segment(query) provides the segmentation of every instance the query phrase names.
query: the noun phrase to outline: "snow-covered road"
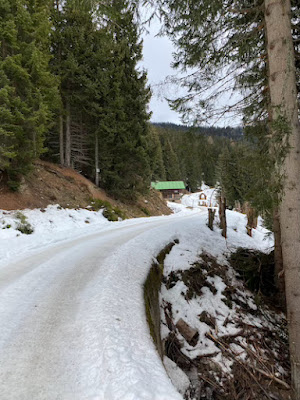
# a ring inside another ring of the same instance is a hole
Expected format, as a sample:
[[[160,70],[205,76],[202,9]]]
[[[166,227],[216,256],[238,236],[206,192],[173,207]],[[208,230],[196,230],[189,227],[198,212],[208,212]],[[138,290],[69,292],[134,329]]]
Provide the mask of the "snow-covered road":
[[[112,224],[106,228],[76,239],[59,242],[14,258],[0,268],[0,399],[7,400],[176,400],[182,398],[176,391],[169,380],[157,354],[146,325],[143,307],[143,283],[154,255],[198,218],[193,215],[151,218],[138,221]]]

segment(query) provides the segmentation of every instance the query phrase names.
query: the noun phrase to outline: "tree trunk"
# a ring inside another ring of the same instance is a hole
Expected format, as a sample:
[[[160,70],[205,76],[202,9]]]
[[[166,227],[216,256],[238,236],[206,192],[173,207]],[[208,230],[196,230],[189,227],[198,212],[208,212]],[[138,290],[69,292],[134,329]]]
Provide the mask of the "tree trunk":
[[[219,212],[220,226],[222,230],[222,235],[226,240],[227,236],[227,230],[226,211],[226,199],[223,195],[222,192],[219,197]]]
[[[275,241],[274,249],[274,253],[275,269],[274,273],[275,279],[275,284],[279,292],[279,300],[282,305],[285,306],[285,282],[284,277],[283,260],[281,242],[281,235],[280,224],[279,211],[278,209],[274,211],[273,222],[274,241]]]
[[[99,142],[97,133],[95,133],[95,182],[96,186],[99,186]]]
[[[277,167],[284,178],[283,187],[283,196],[280,206],[281,238],[285,278],[287,309],[292,375],[292,382],[296,399],[300,399],[300,260],[300,163],[299,159],[300,151],[300,131],[298,115],[297,92],[296,82],[294,48],[291,33],[291,9],[290,0],[265,0],[265,16],[269,74],[269,85],[272,117],[271,126],[272,135],[278,139],[278,133],[283,135],[280,149],[285,148],[286,152],[283,162]]]
[[[71,124],[70,105],[67,99],[66,104],[66,131],[65,154],[65,164],[67,167],[71,167]]]
[[[251,207],[249,203],[246,203],[245,208],[246,208],[247,222],[247,233],[251,238],[252,236],[252,229],[256,229],[257,227],[257,218],[255,209],[252,207]]]
[[[64,115],[60,114],[59,119],[59,146],[60,160],[60,164],[63,165],[64,165],[64,129],[63,116]]]
[[[213,232],[213,224],[215,216],[216,210],[213,209],[209,207],[208,210],[208,226]]]

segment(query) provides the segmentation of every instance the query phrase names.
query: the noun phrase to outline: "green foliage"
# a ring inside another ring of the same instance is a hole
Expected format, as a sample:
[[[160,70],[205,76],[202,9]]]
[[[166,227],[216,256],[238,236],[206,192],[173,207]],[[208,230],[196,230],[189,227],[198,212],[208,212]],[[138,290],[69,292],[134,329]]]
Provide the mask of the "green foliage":
[[[176,49],[173,66],[181,70],[183,76],[175,80],[177,84],[187,88],[187,94],[183,97],[171,101],[172,106],[180,112],[185,120],[194,123],[204,121],[217,121],[225,112],[231,114],[242,111],[252,118],[256,115],[261,117],[262,105],[266,99],[265,93],[266,81],[266,64],[263,55],[265,47],[265,35],[263,22],[263,0],[221,1],[199,0],[157,0],[164,23],[164,30],[175,44]],[[237,90],[242,90],[243,99],[229,96]],[[222,107],[217,100],[223,96]],[[249,106],[252,112],[247,112]],[[193,74],[188,70],[193,69]]]
[[[18,192],[20,188],[20,181],[16,180],[9,180],[7,183],[9,189],[13,192]]]
[[[110,221],[117,221],[121,218],[123,220],[127,218],[124,212],[123,212],[117,207],[113,207],[108,201],[104,201],[99,199],[93,199],[92,201],[91,199],[92,209],[96,211],[97,211],[101,209],[103,210],[103,216],[109,220]]]
[[[22,233],[28,235],[33,233],[34,231],[34,230],[31,225],[27,220],[27,218],[23,213],[19,212],[17,212],[16,217],[20,222],[18,224],[16,229]]]
[[[147,216],[151,216],[151,215],[150,211],[146,208],[144,207],[142,207],[140,208],[143,213]]]
[[[163,156],[163,152],[158,131],[152,124],[149,128],[148,152],[150,163],[150,167],[152,174],[151,181],[166,181],[166,173]]]
[[[23,224],[26,223],[27,219],[27,218],[22,212],[18,211],[16,214],[16,218]]]
[[[276,294],[276,289],[274,281],[275,277],[274,253],[267,254],[257,251],[240,248],[231,255],[229,261],[232,267],[238,272],[240,277],[246,284],[249,289],[257,293],[261,293],[266,296],[270,296]]]
[[[31,225],[27,222],[23,224],[21,223],[20,225],[19,223],[16,229],[22,233],[28,235],[32,234],[34,231],[34,230]]]
[[[248,170],[245,164],[227,158],[233,154],[223,153],[221,162],[231,174],[226,178],[223,172],[222,179],[230,202],[247,198],[260,210],[270,215],[279,203],[282,191],[283,176],[280,172],[281,166],[289,150],[288,129],[284,116],[279,112],[280,117],[270,123],[272,109],[269,95],[267,50],[265,23],[264,19],[265,5],[263,0],[221,1],[199,0],[158,0],[156,4],[165,23],[163,30],[167,33],[176,46],[173,66],[181,70],[184,76],[174,81],[187,89],[187,95],[171,101],[172,107],[180,112],[184,120],[197,125],[203,121],[219,121],[220,117],[240,114],[249,135],[253,135],[258,151],[256,157],[247,156],[247,162],[254,162],[253,167],[259,171]],[[296,58],[296,71],[300,69],[299,56],[299,2],[292,0],[292,28]],[[261,200],[254,193],[262,189]],[[234,184],[232,180],[236,178],[240,181]],[[300,88],[298,73],[297,77],[298,89]],[[231,96],[238,91],[240,96]],[[220,107],[219,98],[224,105]],[[269,124],[269,133],[265,128]]]
[[[12,227],[10,226],[12,225],[8,224],[6,225],[1,229],[9,229]]]
[[[0,38],[1,44],[0,67],[0,137],[1,141],[0,152],[0,168],[7,170],[9,178],[12,182],[11,186],[15,189],[20,176],[28,171],[33,160],[40,156],[44,152],[43,144],[45,136],[51,125],[53,113],[58,103],[57,81],[49,70],[50,53],[49,48],[50,44],[49,39],[51,28],[49,20],[49,11],[48,2],[44,0],[35,1],[31,0],[3,0],[0,6]]]
[[[146,84],[146,73],[137,69],[142,56],[142,47],[137,24],[134,19],[132,11],[127,1],[114,1],[109,8],[100,3],[68,0],[58,2],[58,6],[52,9],[52,19],[55,29],[52,33],[53,70],[60,78],[61,83],[60,88],[63,104],[60,114],[66,120],[66,113],[71,121],[70,126],[72,141],[71,157],[73,166],[82,171],[91,178],[95,177],[96,166],[100,168],[100,185],[116,197],[129,200],[135,199],[137,193],[146,191],[150,185],[151,173],[149,155],[149,147],[150,137],[148,124],[149,114],[146,109],[150,96],[150,91]],[[57,153],[58,135],[54,133],[56,140],[49,136],[48,146],[53,154]],[[55,128],[58,133],[58,123]]]
[[[281,191],[281,178],[275,174],[274,169],[275,160],[272,154],[264,150],[269,146],[266,142],[267,131],[265,125],[259,125],[249,131],[250,127],[246,129],[246,134],[252,136],[252,142],[246,141],[237,143],[224,147],[219,159],[217,168],[218,174],[218,180],[225,196],[230,207],[234,207],[238,201],[242,206],[246,202],[264,217],[267,228],[272,230],[273,211],[278,207],[279,195]]]
[[[159,136],[161,144],[163,163],[167,180],[183,180],[192,191],[196,191],[201,184],[203,182],[210,186],[214,186],[216,182],[216,167],[218,158],[224,146],[229,140],[216,137],[207,137],[193,130],[191,131],[176,129],[170,128],[168,124],[157,125],[155,128]],[[157,180],[163,180],[158,177]]]

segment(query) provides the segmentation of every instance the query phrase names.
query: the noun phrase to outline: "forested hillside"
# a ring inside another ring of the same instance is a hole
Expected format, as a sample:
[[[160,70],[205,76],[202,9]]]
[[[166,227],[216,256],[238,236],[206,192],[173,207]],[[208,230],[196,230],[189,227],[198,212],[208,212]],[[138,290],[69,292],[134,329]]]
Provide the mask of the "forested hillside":
[[[222,137],[231,139],[238,140],[242,139],[244,134],[242,127],[232,127],[228,126],[224,127],[212,126],[202,126],[192,127],[185,125],[179,125],[172,123],[153,123],[153,125],[159,127],[171,130],[176,131],[188,132],[192,130],[194,133],[209,136],[218,137]]]
[[[113,194],[130,198],[147,188],[151,173],[148,149],[149,135],[147,105],[150,95],[145,72],[138,70],[137,65],[142,56],[142,45],[137,24],[134,19],[134,8],[126,1],[113,1],[109,7],[97,2],[88,1],[6,0],[0,4],[0,36],[1,46],[0,71],[0,100],[1,104],[0,119],[0,169],[6,174],[10,188],[17,190],[21,175],[31,170],[33,161],[41,156],[80,171]]]
[[[218,137],[209,137],[192,131],[177,129],[173,129],[174,124],[156,124],[152,126],[153,143],[157,143],[152,159],[153,180],[183,180],[186,184],[188,189],[195,191],[200,186],[202,182],[210,186],[216,185],[217,177],[217,165],[218,159],[224,147],[230,147],[231,142],[227,139]]]
[[[240,139],[243,133],[241,128],[213,128],[205,127],[190,131],[187,127],[170,124],[150,125],[147,107],[151,95],[146,74],[137,67],[142,57],[142,42],[140,36],[140,27],[135,16],[135,6],[129,1],[114,0],[108,7],[101,3],[90,1],[64,0],[6,0],[0,4],[0,36],[1,44],[0,73],[0,167],[1,175],[12,190],[18,190],[22,176],[28,174],[34,167],[34,161],[40,158],[73,168],[87,177],[112,195],[124,199],[134,199],[138,193],[144,193],[150,186],[151,180],[184,180],[190,190],[196,190],[202,181],[212,186],[216,181],[216,166],[218,157],[224,145],[224,138]]]

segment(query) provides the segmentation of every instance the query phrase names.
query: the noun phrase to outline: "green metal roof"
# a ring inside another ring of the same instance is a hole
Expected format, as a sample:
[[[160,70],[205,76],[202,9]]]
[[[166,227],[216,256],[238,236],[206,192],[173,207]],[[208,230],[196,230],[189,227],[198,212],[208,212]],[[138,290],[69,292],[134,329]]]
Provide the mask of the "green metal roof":
[[[185,186],[183,181],[167,181],[163,182],[152,182],[151,184],[152,188],[156,189],[157,190],[177,189],[185,189]]]

